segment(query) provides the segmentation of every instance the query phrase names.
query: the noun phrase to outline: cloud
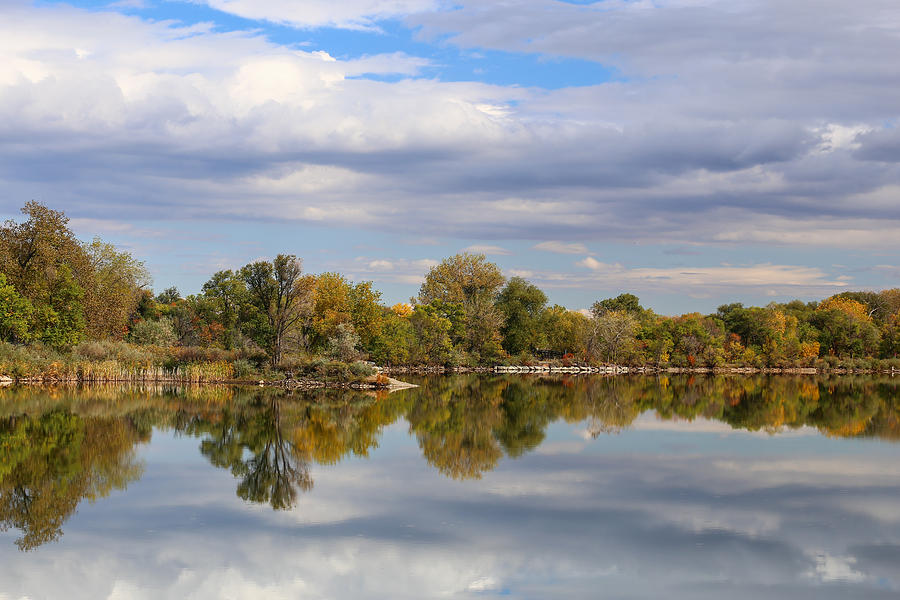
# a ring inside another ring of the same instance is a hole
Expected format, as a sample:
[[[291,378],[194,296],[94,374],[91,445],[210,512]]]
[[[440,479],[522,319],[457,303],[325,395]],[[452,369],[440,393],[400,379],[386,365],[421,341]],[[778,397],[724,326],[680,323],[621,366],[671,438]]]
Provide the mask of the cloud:
[[[452,8],[430,0],[310,2],[213,0],[209,4],[231,14],[301,27],[377,28],[382,19],[398,19],[430,40],[469,49],[535,53],[548,60],[567,58],[596,61],[616,71],[612,80],[558,89],[444,80],[434,59],[393,51],[361,56],[299,50],[255,32],[228,31],[214,23],[188,25],[52,3],[0,2],[0,202],[6,213],[35,197],[83,221],[111,218],[136,224],[148,218],[210,222],[302,223],[432,239],[489,240],[500,249],[525,239],[537,251],[591,257],[589,246],[639,243],[690,248],[715,259],[718,248],[741,248],[748,263],[782,262],[768,253],[772,246],[896,251],[900,245],[900,141],[895,124],[900,88],[891,56],[900,55],[895,1],[794,0],[614,1],[586,5],[545,0],[461,0]],[[837,280],[822,273],[776,270],[741,272],[775,277],[767,290],[826,290]],[[728,271],[686,276],[637,270],[624,279],[644,285],[708,287],[716,274],[747,287]],[[596,259],[583,265],[613,282],[623,279]],[[576,285],[579,274],[560,274],[556,285]],[[623,261],[624,250],[605,259]]]
[[[794,265],[757,264],[753,265],[729,265],[694,267],[629,267],[619,263],[608,264],[589,256],[576,262],[574,266],[589,270],[589,274],[549,272],[535,273],[535,279],[548,287],[578,287],[646,291],[687,293],[699,298],[711,297],[716,294],[743,294],[754,292],[769,295],[811,296],[835,293],[850,286],[850,278],[845,276],[831,277],[819,268]]]
[[[399,283],[418,286],[422,283],[428,270],[437,265],[439,261],[428,258],[423,259],[389,258],[377,258],[361,256],[349,261],[339,260],[329,264],[328,269],[346,273],[351,280],[370,280],[377,279],[382,282],[393,283]]]
[[[565,254],[591,254],[584,244],[580,243],[568,243],[556,241],[547,241],[536,244],[532,247],[535,249],[554,253]]]
[[[466,247],[463,251],[466,252],[476,253],[488,255],[512,255],[511,251],[502,247],[494,245],[489,245],[477,244]]]
[[[337,2],[326,0],[195,0],[218,10],[248,19],[269,21],[288,26],[306,29],[325,27],[362,30],[378,30],[378,21],[389,19],[396,19],[417,13],[433,11],[441,6],[441,0],[344,0]]]
[[[576,263],[577,266],[582,266],[595,271],[599,271],[610,266],[597,260],[589,256]]]

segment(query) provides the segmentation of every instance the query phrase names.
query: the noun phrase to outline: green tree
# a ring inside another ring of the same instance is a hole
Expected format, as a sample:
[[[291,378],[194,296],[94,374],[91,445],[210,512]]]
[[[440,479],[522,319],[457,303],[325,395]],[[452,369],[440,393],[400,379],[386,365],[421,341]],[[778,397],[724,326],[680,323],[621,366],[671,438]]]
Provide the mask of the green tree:
[[[440,311],[430,304],[417,305],[413,313],[409,318],[415,337],[415,346],[411,350],[411,362],[426,364],[445,364],[453,358],[453,347],[450,337],[452,325],[450,320],[442,315]]]
[[[360,347],[370,354],[375,347],[377,338],[381,335],[384,319],[384,309],[380,304],[382,294],[374,289],[372,281],[363,281],[352,286],[349,293],[351,319],[353,328],[360,338]]]
[[[50,293],[50,287],[56,279],[56,272],[61,265],[67,265],[82,286],[90,278],[91,272],[90,260],[83,246],[68,227],[68,219],[62,212],[52,210],[39,203],[32,201],[26,204],[21,212],[29,217],[25,222],[6,221],[0,229],[0,271],[6,274],[8,281],[24,296],[36,305],[46,300]]]
[[[129,341],[142,345],[170,346],[175,344],[177,338],[170,318],[163,318],[155,321],[151,320],[142,320],[136,323],[132,328],[129,335]]]
[[[543,312],[540,326],[547,341],[548,349],[561,353],[586,357],[587,353],[588,340],[592,331],[592,324],[591,319],[581,313],[569,310],[559,305],[555,305]]]
[[[500,328],[503,323],[503,316],[495,305],[495,300],[505,280],[498,266],[487,261],[483,254],[462,253],[448,258],[429,270],[419,291],[418,304],[427,304],[437,301],[461,305],[464,314],[465,332],[461,340],[453,340],[482,361],[496,357],[500,349]]]
[[[181,295],[177,288],[173,286],[168,288],[156,296],[156,301],[161,304],[166,305],[173,305],[181,299]]]
[[[203,286],[202,290],[204,297],[208,300],[209,313],[207,320],[220,323],[222,327],[221,343],[224,348],[231,349],[241,346],[241,316],[249,301],[248,291],[245,283],[238,274],[230,270],[216,272]]]
[[[638,318],[646,311],[641,305],[638,297],[629,293],[624,293],[614,298],[610,298],[595,302],[592,306],[591,312],[597,317],[609,312],[624,312]]]
[[[64,264],[59,266],[52,281],[47,302],[38,306],[35,312],[34,325],[35,337],[41,341],[55,347],[63,347],[75,345],[83,339],[86,322],[82,303],[84,292],[72,275],[68,266]]]
[[[311,308],[312,288],[310,280],[302,277],[302,263],[296,256],[279,254],[273,262],[257,261],[242,268],[241,275],[248,289],[250,301],[264,318],[266,327],[261,333],[262,344],[269,354],[273,367],[280,363],[286,347],[296,334]]]
[[[5,274],[0,273],[0,341],[24,342],[29,340],[30,334],[29,330],[33,312],[33,308],[30,302],[19,294],[12,285],[8,284]]]
[[[383,309],[381,333],[375,341],[371,354],[372,360],[384,365],[404,365],[410,363],[416,343],[415,333],[409,316],[402,316],[389,309]]]
[[[496,306],[504,317],[504,324],[501,328],[504,350],[512,355],[519,354],[545,345],[546,341],[540,326],[540,321],[547,302],[547,297],[538,287],[519,277],[513,277],[507,283],[497,298]]]

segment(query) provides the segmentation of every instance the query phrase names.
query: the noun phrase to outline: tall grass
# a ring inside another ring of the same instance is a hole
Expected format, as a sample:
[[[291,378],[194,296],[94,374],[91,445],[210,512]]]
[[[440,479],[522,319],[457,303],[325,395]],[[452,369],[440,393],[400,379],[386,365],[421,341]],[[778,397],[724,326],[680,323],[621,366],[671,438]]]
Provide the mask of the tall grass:
[[[150,346],[138,346],[121,342],[88,342],[75,347],[69,352],[63,353],[42,345],[21,346],[0,342],[0,375],[17,380],[76,381],[93,383],[112,382],[158,382],[197,383],[231,380],[235,374],[232,362],[236,358],[234,354],[217,349],[189,348],[173,348]]]

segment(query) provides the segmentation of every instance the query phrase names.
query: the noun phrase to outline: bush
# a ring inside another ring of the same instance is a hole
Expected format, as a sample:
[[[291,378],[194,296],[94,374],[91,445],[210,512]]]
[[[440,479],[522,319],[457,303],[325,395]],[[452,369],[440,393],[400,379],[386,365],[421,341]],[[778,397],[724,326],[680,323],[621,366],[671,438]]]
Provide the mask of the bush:
[[[238,359],[233,362],[233,372],[235,378],[240,379],[250,377],[255,374],[256,370],[255,366],[248,360],[244,359]]]
[[[136,344],[143,345],[169,346],[174,345],[177,339],[171,319],[165,318],[158,320],[141,320],[133,326],[129,334],[129,340]]]
[[[351,372],[349,366],[345,363],[337,361],[331,361],[325,362],[319,363],[316,369],[316,374],[322,377],[344,380],[350,379]]]
[[[298,356],[294,355],[288,355],[283,357],[277,366],[277,370],[283,372],[302,373],[306,372],[309,361],[305,360]]]
[[[99,361],[107,358],[107,348],[103,343],[95,341],[91,341],[89,342],[84,342],[75,347],[74,352],[75,356],[91,361]]]
[[[375,368],[369,364],[361,361],[357,361],[349,365],[350,373],[357,377],[368,377],[375,374],[376,372]]]
[[[351,324],[342,323],[338,325],[333,336],[328,340],[327,347],[327,353],[332,359],[349,362],[359,358],[360,354],[358,350],[360,339]]]

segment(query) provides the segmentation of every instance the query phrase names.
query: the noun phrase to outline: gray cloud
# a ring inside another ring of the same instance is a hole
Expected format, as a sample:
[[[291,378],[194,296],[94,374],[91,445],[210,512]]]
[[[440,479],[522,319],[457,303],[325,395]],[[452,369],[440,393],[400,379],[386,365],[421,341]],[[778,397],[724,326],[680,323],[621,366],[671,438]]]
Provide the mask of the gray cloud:
[[[0,8],[0,208],[8,214],[30,198],[43,200],[81,219],[111,218],[132,223],[149,217],[303,222],[402,233],[413,223],[417,234],[475,239],[580,242],[817,246],[853,248],[896,247],[900,238],[900,165],[895,124],[900,103],[900,76],[890,57],[900,55],[900,11],[894,1],[720,0],[611,1],[584,6],[546,0],[460,2],[452,11],[426,0],[387,4],[372,0],[328,10],[328,3],[317,3],[316,21],[297,26],[371,26],[380,16],[405,17],[424,37],[462,46],[597,61],[617,69],[617,80],[588,86],[549,90],[423,78],[430,61],[398,52],[347,60],[279,45],[255,33],[219,33],[209,27],[147,22],[115,13],[5,1]],[[297,13],[293,3],[274,0],[263,5],[233,4],[235,14],[289,24]],[[400,76],[400,81],[372,81],[368,74]]]

